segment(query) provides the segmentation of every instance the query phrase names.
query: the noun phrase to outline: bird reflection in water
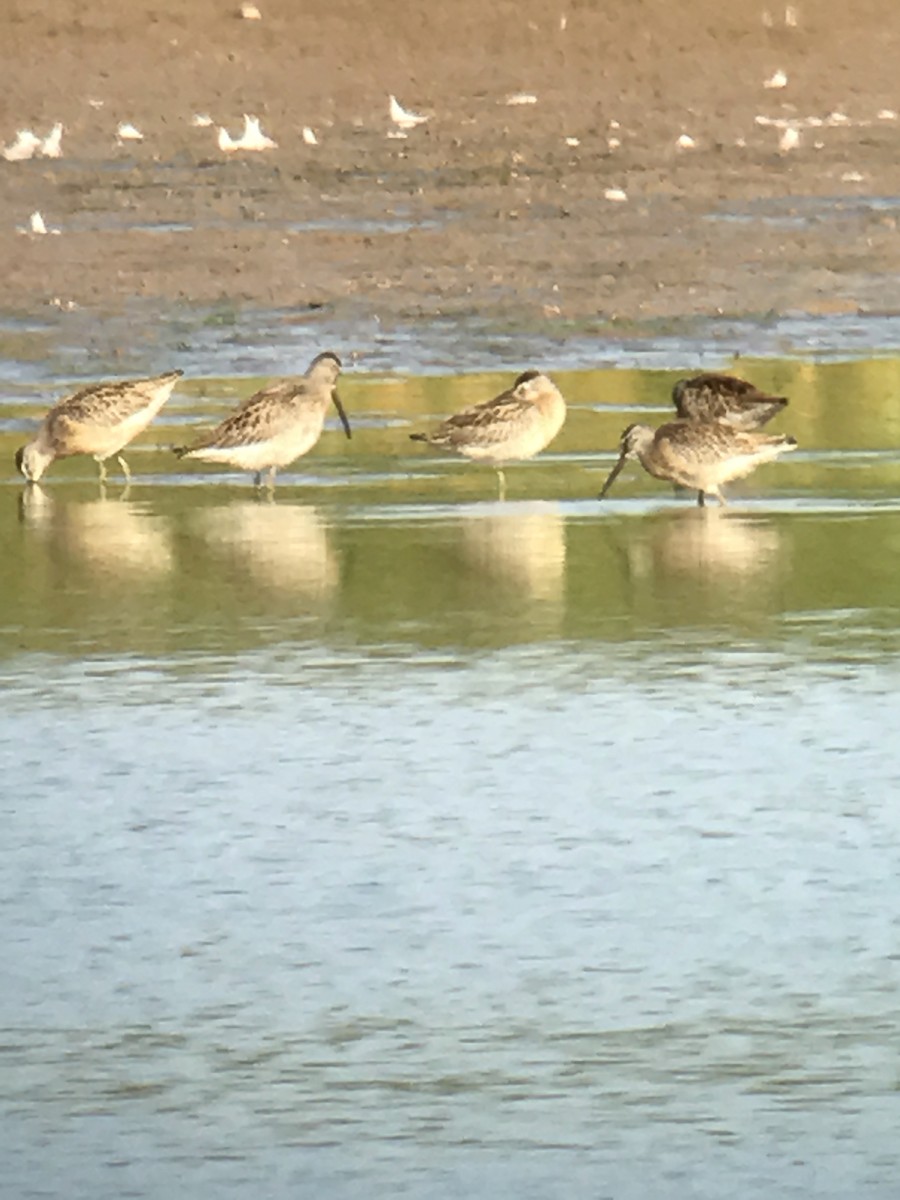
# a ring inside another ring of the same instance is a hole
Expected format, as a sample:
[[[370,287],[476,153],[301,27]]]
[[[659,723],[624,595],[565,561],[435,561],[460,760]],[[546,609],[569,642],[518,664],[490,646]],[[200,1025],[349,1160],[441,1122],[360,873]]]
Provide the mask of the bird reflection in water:
[[[483,514],[476,511],[466,514],[460,522],[462,555],[467,565],[492,581],[528,599],[550,602],[561,601],[564,589],[566,553],[565,521],[557,506],[547,503],[522,503],[503,507],[493,506]]]
[[[242,501],[199,509],[191,514],[190,529],[219,560],[232,564],[265,589],[283,591],[315,603],[325,600],[334,592],[340,581],[339,560],[331,544],[326,524],[313,506]]]
[[[110,580],[153,580],[168,574],[174,565],[172,538],[167,519],[150,511],[143,505],[127,501],[120,497],[108,499],[101,487],[101,498],[89,501],[61,499],[59,489],[52,495],[38,484],[30,483],[20,496],[20,514],[23,524],[51,549],[55,560],[77,562]]]
[[[747,582],[758,576],[773,584],[778,574],[772,570],[780,557],[782,546],[780,530],[771,522],[711,509],[694,508],[662,514],[647,524],[647,538],[631,539],[626,552],[630,569],[635,576],[686,574],[723,582]]]

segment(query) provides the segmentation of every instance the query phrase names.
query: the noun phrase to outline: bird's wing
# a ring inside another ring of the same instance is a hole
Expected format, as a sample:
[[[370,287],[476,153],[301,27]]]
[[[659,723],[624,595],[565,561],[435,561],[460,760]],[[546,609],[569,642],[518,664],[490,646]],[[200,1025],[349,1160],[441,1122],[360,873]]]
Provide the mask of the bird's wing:
[[[494,441],[503,441],[507,437],[510,426],[535,417],[535,407],[532,402],[523,399],[510,390],[493,399],[468,408],[446,419],[428,438],[435,444],[451,446],[468,442],[474,437],[486,445]]]
[[[226,448],[254,444],[276,436],[296,419],[294,401],[302,397],[306,390],[305,381],[280,381],[268,385],[245,400],[214,429],[187,447],[187,452],[207,447]]]
[[[71,395],[60,400],[48,412],[46,420],[49,431],[58,420],[71,424],[89,423],[95,426],[115,426],[144,409],[161,380],[155,379],[123,382],[99,383],[88,386]]]
[[[656,438],[658,452],[672,463],[680,461],[696,465],[720,462],[728,458],[740,458],[758,453],[762,446],[780,444],[787,440],[781,435],[772,436],[757,432],[739,430],[725,424],[712,422],[700,425],[689,422],[673,422],[659,429]]]

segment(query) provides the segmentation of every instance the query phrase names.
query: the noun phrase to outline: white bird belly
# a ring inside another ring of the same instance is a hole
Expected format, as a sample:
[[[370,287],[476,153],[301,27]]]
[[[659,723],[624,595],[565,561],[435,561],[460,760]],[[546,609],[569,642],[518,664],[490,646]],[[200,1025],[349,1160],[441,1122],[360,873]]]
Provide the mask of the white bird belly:
[[[184,456],[212,463],[229,464],[241,469],[254,472],[273,467],[280,468],[288,465],[309,451],[318,440],[321,430],[321,425],[315,429],[306,428],[291,431],[268,440],[227,447],[207,446],[189,452]]]

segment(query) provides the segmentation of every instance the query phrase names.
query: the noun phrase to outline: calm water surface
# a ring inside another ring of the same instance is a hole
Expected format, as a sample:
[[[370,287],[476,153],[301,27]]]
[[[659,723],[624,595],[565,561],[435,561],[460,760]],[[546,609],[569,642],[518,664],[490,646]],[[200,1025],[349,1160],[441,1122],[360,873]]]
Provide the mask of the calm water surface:
[[[900,360],[849,364],[759,363],[740,368],[793,398],[778,426],[798,436],[801,452],[733,487],[733,508],[701,511],[632,468],[603,505],[594,500],[621,430],[631,419],[662,421],[671,373],[626,371],[556,374],[573,406],[553,452],[508,473],[508,502],[497,503],[493,473],[409,447],[409,429],[503,387],[509,378],[347,378],[343,392],[357,429],[349,447],[332,427],[268,504],[239,476],[172,464],[163,447],[251,390],[252,380],[200,381],[178,390],[168,420],[129,455],[138,486],[99,492],[90,462],[57,463],[41,490],[0,483],[0,821],[0,946],[6,981],[0,992],[0,1194],[21,1198],[388,1196],[541,1198],[892,1197],[900,1177],[900,810],[900,585]],[[0,410],[0,452],[6,462],[43,401],[23,392]]]

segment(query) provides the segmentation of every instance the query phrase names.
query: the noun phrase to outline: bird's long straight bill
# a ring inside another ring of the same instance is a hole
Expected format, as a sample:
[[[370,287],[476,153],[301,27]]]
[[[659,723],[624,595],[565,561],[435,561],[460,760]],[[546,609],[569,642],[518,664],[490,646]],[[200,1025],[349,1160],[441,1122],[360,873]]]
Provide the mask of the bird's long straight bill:
[[[598,500],[604,498],[622,469],[626,460],[626,454],[622,453],[607,478],[598,496]]]
[[[332,399],[339,415],[341,422],[347,438],[351,439],[351,429],[348,418],[336,389],[332,391]]]

